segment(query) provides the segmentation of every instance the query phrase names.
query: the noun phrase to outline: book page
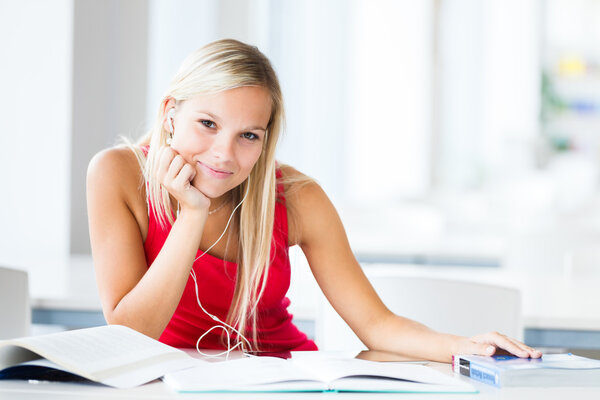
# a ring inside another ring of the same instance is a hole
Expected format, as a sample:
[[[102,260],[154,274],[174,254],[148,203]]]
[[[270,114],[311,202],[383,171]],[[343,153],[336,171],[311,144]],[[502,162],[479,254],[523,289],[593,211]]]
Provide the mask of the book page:
[[[539,366],[542,368],[572,369],[600,369],[600,361],[598,360],[581,357],[569,353],[567,354],[547,354],[542,357],[542,362]]]
[[[392,378],[398,380],[410,381],[420,383],[455,386],[461,384],[461,382],[423,365],[386,362],[385,363],[355,359],[335,358],[326,359],[320,358],[316,363],[308,357],[304,357],[297,360],[292,359],[293,363],[306,370],[312,370],[324,380],[330,383],[341,379],[353,377],[363,377],[355,381],[359,383],[363,381],[366,386],[367,383],[364,377],[373,378]]]
[[[131,387],[143,383],[161,376],[160,369],[168,368],[187,367],[194,365],[196,361],[180,350],[173,348],[126,327],[113,325],[62,332],[45,335],[28,337],[6,341],[2,345],[15,345],[24,347],[54,362],[72,372],[93,380],[112,385],[124,385]],[[126,376],[128,381],[114,380],[119,376]],[[175,361],[184,361],[178,365]]]
[[[367,376],[358,377],[343,378],[333,382],[329,385],[330,389],[337,391],[366,392],[396,392],[419,393],[477,393],[477,389],[473,386],[467,383],[462,382],[457,379],[450,384],[436,384],[424,383],[379,377]]]
[[[314,382],[309,386],[314,390],[324,390],[326,385],[319,383],[317,377],[309,371],[305,371],[296,367],[288,360],[272,357],[250,357],[235,360],[200,364],[195,367],[167,374],[163,379],[167,384],[179,391],[214,391],[263,390],[267,391],[274,390],[280,390],[284,388],[301,387],[308,390],[306,385],[299,386],[293,382],[310,381]]]

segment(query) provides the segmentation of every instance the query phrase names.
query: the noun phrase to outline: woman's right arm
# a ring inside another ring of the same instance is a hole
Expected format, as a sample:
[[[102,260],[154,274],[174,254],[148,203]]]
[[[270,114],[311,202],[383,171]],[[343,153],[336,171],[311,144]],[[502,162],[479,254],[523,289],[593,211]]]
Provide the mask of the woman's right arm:
[[[132,202],[141,195],[140,190],[141,175],[137,161],[130,149],[116,148],[103,151],[95,156],[90,163],[87,176],[87,196],[90,237],[98,288],[105,318],[109,324],[125,325],[149,336],[158,339],[170,320],[179,302],[189,276],[190,270],[199,245],[207,215],[208,203],[192,207],[183,207],[163,247],[150,268],[147,266],[140,227],[133,212]],[[190,169],[174,161],[175,155],[169,154],[160,159],[167,170],[165,178],[170,185],[186,180],[181,177]]]

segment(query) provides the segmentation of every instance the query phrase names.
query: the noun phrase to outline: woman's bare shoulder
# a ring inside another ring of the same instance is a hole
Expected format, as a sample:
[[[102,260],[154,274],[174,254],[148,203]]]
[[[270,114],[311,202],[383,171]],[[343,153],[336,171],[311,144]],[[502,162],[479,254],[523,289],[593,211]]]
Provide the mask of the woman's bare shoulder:
[[[128,171],[135,170],[140,171],[139,165],[136,157],[132,150],[125,146],[119,146],[117,147],[107,148],[94,155],[89,164],[88,170],[92,172],[99,170],[104,173],[110,173],[116,171]]]
[[[284,185],[284,191],[286,199],[286,202],[297,209],[301,208],[307,199],[318,197],[325,195],[321,187],[316,180],[288,165],[280,164],[281,176],[280,182]]]
[[[130,195],[134,193],[139,193],[140,185],[143,190],[143,177],[141,169],[136,156],[130,148],[123,146],[119,146],[103,150],[96,154],[91,160],[88,167],[87,178],[89,191],[91,185],[96,185],[103,189],[113,190],[118,189],[121,193]]]
[[[323,210],[330,208],[330,202],[326,194],[319,184],[312,178],[293,168],[287,165],[280,165],[282,176],[281,180],[284,185],[286,202],[288,213],[288,239],[290,245],[301,243],[305,235],[309,232],[308,225],[312,225],[314,220],[323,214]]]
[[[279,164],[278,168],[279,168],[281,172],[281,176],[280,181],[284,186],[286,194],[295,192],[301,189],[305,186],[318,186],[315,180],[307,175],[299,171],[293,167],[285,164]]]

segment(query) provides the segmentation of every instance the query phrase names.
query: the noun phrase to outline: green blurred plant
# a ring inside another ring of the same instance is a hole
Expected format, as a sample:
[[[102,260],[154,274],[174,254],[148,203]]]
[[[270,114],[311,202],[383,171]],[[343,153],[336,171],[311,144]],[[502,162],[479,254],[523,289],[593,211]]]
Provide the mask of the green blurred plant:
[[[556,152],[564,152],[572,149],[572,143],[568,136],[555,132],[551,132],[549,127],[552,120],[558,115],[563,113],[568,110],[568,103],[556,92],[551,75],[548,71],[543,70],[541,76],[541,101],[540,120],[542,124],[542,133],[549,147]]]

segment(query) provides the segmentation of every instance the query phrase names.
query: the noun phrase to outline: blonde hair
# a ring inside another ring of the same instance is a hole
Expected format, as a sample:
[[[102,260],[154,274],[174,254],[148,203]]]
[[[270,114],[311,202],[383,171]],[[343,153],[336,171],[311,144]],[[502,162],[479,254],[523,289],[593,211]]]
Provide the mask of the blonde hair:
[[[265,288],[270,264],[276,192],[276,172],[275,149],[284,121],[284,108],[279,82],[269,60],[255,47],[233,40],[227,39],[210,43],[194,52],[186,58],[167,90],[154,125],[134,146],[130,146],[138,159],[147,187],[147,202],[151,202],[160,225],[166,226],[174,222],[173,212],[168,191],[161,186],[154,172],[158,161],[158,149],[166,144],[168,133],[164,128],[164,102],[172,97],[177,103],[198,95],[207,95],[245,86],[258,86],[266,88],[270,94],[272,108],[261,155],[250,173],[251,186],[247,188],[248,179],[232,190],[233,204],[239,203],[248,188],[248,195],[235,219],[235,226],[239,227],[238,266],[236,284],[232,302],[227,318],[227,322],[243,334],[251,327],[253,342],[257,348],[257,306]],[[150,146],[146,156],[140,146]]]

